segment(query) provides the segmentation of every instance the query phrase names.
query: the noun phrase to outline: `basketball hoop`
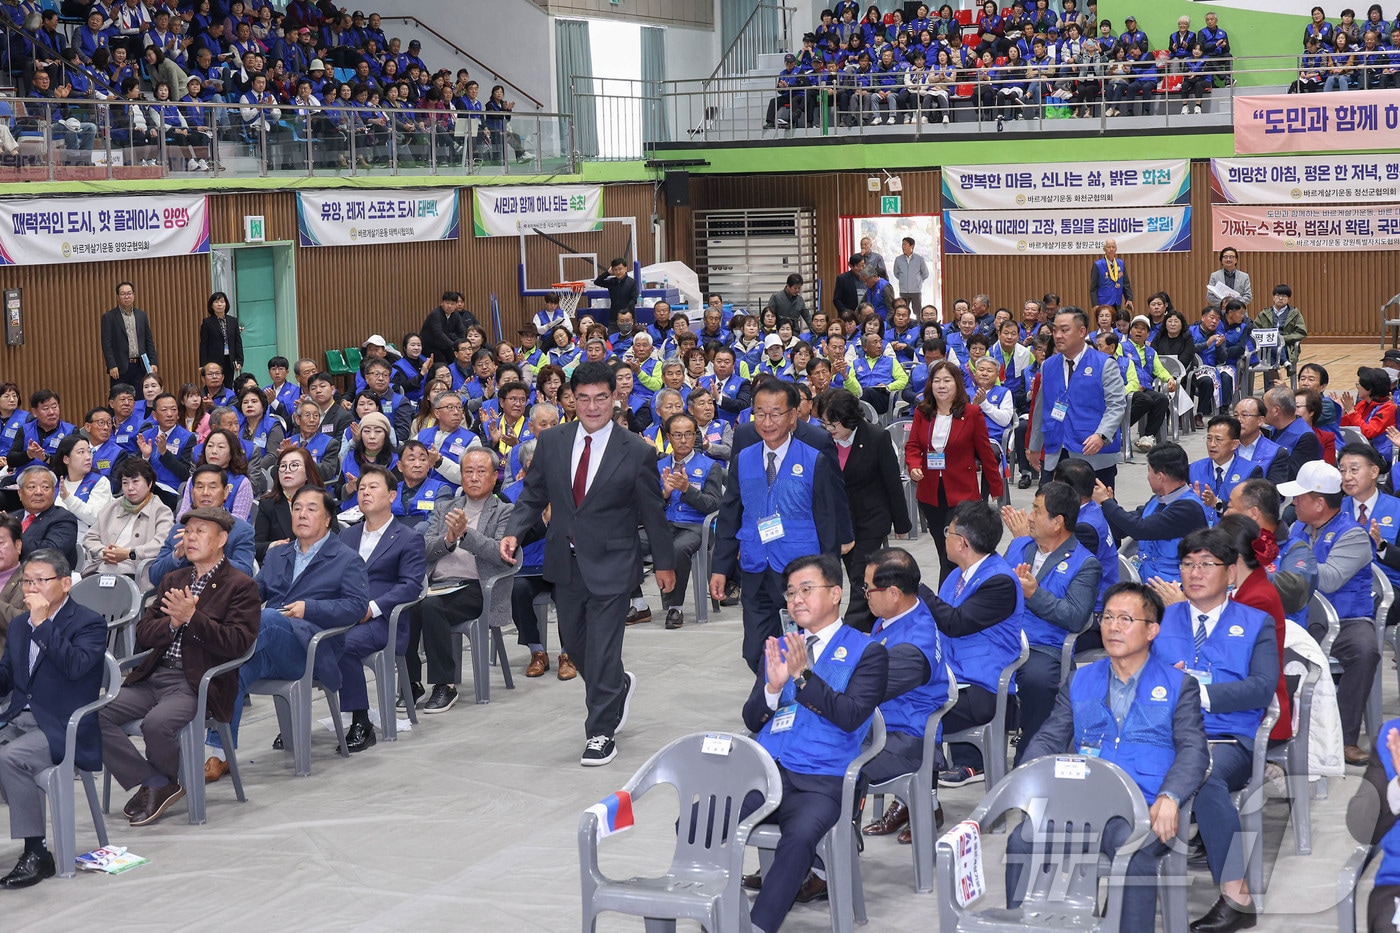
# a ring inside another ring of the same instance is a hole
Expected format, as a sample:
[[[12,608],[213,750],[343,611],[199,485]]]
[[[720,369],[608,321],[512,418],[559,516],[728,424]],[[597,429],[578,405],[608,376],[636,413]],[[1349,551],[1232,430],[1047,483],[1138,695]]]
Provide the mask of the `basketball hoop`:
[[[575,281],[571,282],[554,283],[549,287],[560,294],[559,308],[569,317],[573,318],[585,290],[589,283],[585,281]]]

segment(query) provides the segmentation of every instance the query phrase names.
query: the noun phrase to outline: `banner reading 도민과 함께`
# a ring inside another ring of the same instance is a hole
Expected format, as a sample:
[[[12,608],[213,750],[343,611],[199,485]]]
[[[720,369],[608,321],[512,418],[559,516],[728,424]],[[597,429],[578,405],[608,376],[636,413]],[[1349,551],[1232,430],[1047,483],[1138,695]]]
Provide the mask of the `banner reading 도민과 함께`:
[[[1008,210],[1110,207],[1164,206],[1190,203],[1190,171],[1188,159],[1147,161],[1090,163],[1055,163],[973,166],[946,166],[941,170],[943,209]]]
[[[419,191],[341,191],[299,192],[297,204],[300,245],[305,247],[366,245],[458,239],[459,233],[459,215],[456,189],[428,189]]]
[[[1334,204],[1338,202],[1392,203],[1400,199],[1400,155],[1392,153],[1372,156],[1333,154],[1223,159],[1211,159],[1212,200],[1217,203],[1264,204]]]
[[[1241,96],[1233,99],[1233,127],[1236,154],[1389,150],[1396,148],[1396,138],[1400,125],[1400,99],[1391,90],[1364,90],[1296,95]]]
[[[474,232],[477,237],[502,236],[516,236],[538,232],[549,234],[598,232],[602,229],[603,213],[603,189],[601,185],[539,185],[515,187],[480,186],[474,189]]]
[[[1191,206],[1170,206],[1154,208],[1085,209],[1053,211],[945,211],[943,229],[945,252],[951,254],[1001,255],[1100,254],[1106,239],[1116,239],[1119,253],[1185,252],[1191,249]]]
[[[1211,207],[1212,249],[1217,250],[1229,246],[1242,250],[1289,252],[1294,251],[1368,251],[1400,249],[1400,206],[1364,205],[1333,207],[1218,205]]]
[[[209,232],[206,196],[167,196],[23,199],[0,201],[0,265],[30,265],[136,259],[209,253]]]

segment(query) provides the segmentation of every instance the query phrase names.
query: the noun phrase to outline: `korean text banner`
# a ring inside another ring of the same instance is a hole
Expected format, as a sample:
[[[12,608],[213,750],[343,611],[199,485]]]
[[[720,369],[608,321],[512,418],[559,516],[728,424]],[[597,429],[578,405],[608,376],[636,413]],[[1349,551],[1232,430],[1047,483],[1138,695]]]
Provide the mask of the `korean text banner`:
[[[1116,239],[1119,253],[1186,252],[1191,249],[1191,209],[1188,205],[1156,208],[1064,210],[1053,212],[1025,211],[944,211],[944,251],[951,254],[1003,255],[1100,254],[1105,239]]]
[[[485,186],[474,188],[474,227],[476,236],[514,236],[539,232],[548,234],[597,232],[602,229],[603,211],[603,190],[601,185],[541,185],[522,187],[503,187]]]
[[[0,265],[29,265],[136,259],[209,253],[209,234],[206,196],[158,196],[12,200],[0,201]]]
[[[1233,99],[1235,154],[1385,150],[1395,149],[1396,132],[1400,127],[1400,99],[1390,90],[1336,92],[1318,95],[1239,96]]]
[[[1051,163],[997,166],[947,166],[942,171],[943,208],[948,209],[1002,210],[1101,207],[1163,206],[1190,203],[1190,173],[1188,159],[1108,163]]]
[[[1242,249],[1283,252],[1316,250],[1329,251],[1388,250],[1400,249],[1400,206],[1306,207],[1283,206],[1275,207],[1216,205],[1212,207],[1212,250],[1218,250],[1228,245]]]
[[[1291,156],[1211,160],[1212,200],[1217,203],[1270,204],[1332,204],[1342,201],[1365,202],[1394,202],[1400,199],[1400,157],[1391,154],[1381,156],[1341,155]]]
[[[297,205],[300,242],[303,247],[364,245],[458,239],[459,234],[459,215],[456,189],[427,189],[420,191],[351,191],[299,192]]]

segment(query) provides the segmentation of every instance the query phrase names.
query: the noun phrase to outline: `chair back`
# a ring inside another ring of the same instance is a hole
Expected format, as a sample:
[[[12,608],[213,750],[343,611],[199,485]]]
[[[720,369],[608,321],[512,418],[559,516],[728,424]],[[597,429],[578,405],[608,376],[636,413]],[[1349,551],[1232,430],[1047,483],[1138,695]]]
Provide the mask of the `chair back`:
[[[878,413],[872,404],[862,399],[858,403],[864,419],[871,424],[879,424],[880,418]]]
[[[1371,566],[1372,578],[1372,595],[1375,620],[1378,630],[1383,630],[1386,623],[1386,618],[1394,600],[1394,589],[1390,581],[1385,575],[1377,564],[1373,562]]]
[[[115,574],[98,574],[81,579],[70,588],[69,596],[79,604],[103,617],[108,623],[109,629],[118,628],[135,618],[139,612],[141,597],[139,590],[133,580],[123,575]]]
[[[1158,354],[1157,358],[1173,379],[1179,381],[1185,374],[1186,370],[1184,364],[1175,355]]]
[[[1118,560],[1120,576],[1120,581],[1140,583],[1140,576],[1136,567],[1128,557],[1126,557],[1120,552],[1118,556]]]
[[[912,424],[909,419],[892,421],[887,427],[890,439],[895,451],[897,460],[900,465],[901,477],[907,476],[907,468],[905,464],[905,457],[904,450]]]
[[[1322,593],[1314,592],[1308,604],[1307,625],[1310,630],[1316,627],[1325,628],[1326,634],[1319,644],[1325,657],[1330,656],[1330,649],[1340,630],[1340,619],[1335,609]]]
[[[1341,432],[1344,444],[1358,443],[1369,447],[1371,443],[1360,429],[1354,426],[1341,426]]]

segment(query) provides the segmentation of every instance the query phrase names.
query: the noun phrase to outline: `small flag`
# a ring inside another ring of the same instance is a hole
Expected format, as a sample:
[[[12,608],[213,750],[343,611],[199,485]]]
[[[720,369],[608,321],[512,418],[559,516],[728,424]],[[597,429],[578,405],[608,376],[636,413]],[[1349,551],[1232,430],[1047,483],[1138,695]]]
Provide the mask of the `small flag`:
[[[584,811],[596,814],[598,818],[598,839],[632,828],[634,824],[631,795],[625,791],[618,791]]]

